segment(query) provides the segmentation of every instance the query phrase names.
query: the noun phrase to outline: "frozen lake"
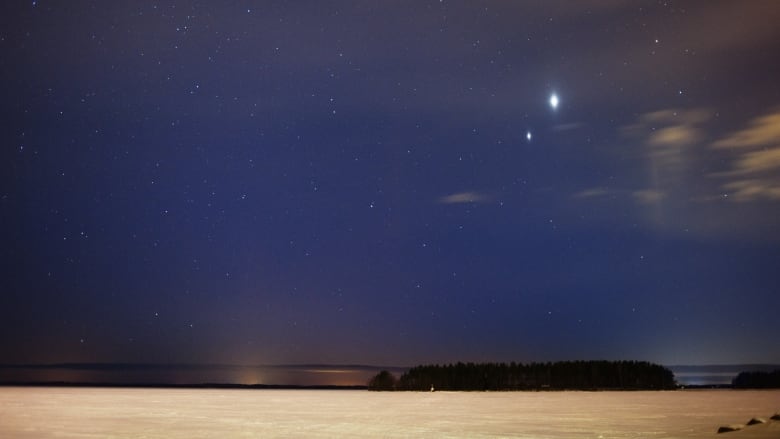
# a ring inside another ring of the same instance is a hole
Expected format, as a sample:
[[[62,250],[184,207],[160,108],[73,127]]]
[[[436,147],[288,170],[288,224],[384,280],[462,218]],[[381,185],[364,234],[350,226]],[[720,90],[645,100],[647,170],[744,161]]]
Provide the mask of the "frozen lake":
[[[755,416],[767,418],[780,409],[780,391],[693,390],[665,392],[412,392],[380,393],[364,391],[296,390],[129,389],[98,388],[0,387],[0,438],[92,438],[343,437],[471,437],[568,438],[692,438],[715,437],[727,438],[780,437],[780,422],[750,427],[743,431],[719,435],[714,433],[720,425],[746,422]]]

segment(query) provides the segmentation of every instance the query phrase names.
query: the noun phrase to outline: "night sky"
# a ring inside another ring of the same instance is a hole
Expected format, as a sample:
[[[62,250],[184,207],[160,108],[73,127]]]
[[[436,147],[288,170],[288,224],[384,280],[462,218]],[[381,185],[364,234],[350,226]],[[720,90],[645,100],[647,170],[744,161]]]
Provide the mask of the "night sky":
[[[314,1],[37,1],[4,1],[0,7],[1,154],[0,159],[0,364],[81,363],[208,364],[352,364],[405,366],[456,361],[541,361],[591,359],[636,359],[668,364],[780,362],[780,45],[780,2],[774,1]]]

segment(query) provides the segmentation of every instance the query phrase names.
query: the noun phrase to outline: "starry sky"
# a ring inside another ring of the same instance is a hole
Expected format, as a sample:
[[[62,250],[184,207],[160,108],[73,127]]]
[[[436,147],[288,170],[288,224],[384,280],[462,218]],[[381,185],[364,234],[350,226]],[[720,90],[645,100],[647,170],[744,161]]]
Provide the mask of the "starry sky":
[[[407,366],[455,361],[540,361],[590,359],[637,359],[669,364],[778,362],[780,226],[780,1],[537,1],[68,1],[3,1],[0,11],[1,152],[0,161],[0,364],[37,364],[73,362],[167,364],[354,364]]]

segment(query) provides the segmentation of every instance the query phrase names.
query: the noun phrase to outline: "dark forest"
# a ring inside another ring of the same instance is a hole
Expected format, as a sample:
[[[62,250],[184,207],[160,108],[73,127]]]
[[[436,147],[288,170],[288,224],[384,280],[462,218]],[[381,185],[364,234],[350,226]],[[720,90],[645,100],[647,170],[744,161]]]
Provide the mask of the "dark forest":
[[[665,367],[647,362],[635,361],[566,361],[562,362],[532,363],[528,364],[514,363],[461,363],[442,365],[423,365],[412,368],[397,379],[390,372],[382,371],[370,380],[368,384],[369,390],[402,390],[421,391],[428,390],[473,391],[550,390],[663,390],[676,388],[673,372]]]

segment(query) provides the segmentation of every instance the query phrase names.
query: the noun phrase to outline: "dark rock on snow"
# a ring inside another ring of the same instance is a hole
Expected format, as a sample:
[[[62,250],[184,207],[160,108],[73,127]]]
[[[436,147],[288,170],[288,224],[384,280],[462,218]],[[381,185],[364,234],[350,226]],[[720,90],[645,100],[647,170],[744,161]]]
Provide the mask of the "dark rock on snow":
[[[723,433],[737,431],[742,429],[743,427],[742,425],[734,424],[731,425],[719,427],[717,433]]]

